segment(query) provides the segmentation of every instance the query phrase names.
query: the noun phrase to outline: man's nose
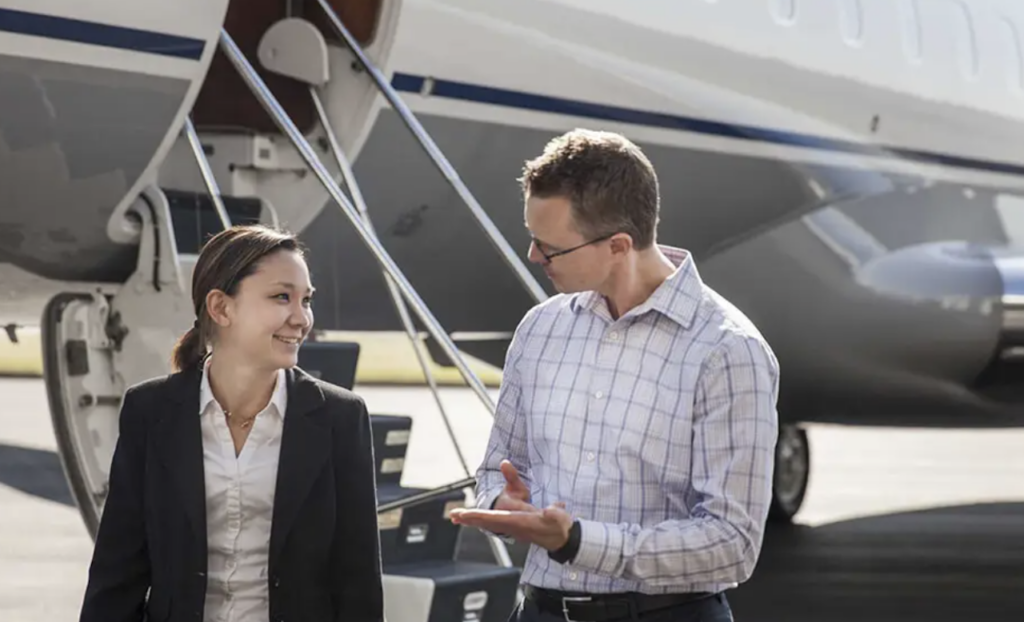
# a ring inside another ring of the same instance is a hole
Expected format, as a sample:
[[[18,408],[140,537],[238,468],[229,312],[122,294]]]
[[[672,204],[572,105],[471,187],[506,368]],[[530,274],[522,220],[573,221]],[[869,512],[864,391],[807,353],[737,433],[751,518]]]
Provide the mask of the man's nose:
[[[542,265],[548,263],[547,258],[540,251],[535,242],[531,241],[528,253],[528,260],[533,263],[542,264]]]

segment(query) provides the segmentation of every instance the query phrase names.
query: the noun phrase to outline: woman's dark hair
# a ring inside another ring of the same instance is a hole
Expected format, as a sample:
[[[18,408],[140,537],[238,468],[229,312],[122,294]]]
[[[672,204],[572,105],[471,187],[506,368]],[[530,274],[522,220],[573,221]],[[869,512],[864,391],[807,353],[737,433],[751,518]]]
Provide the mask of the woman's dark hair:
[[[211,238],[202,248],[192,277],[192,296],[196,318],[192,327],[180,337],[173,351],[172,362],[175,371],[197,368],[206,357],[208,344],[213,334],[210,317],[205,308],[207,295],[214,290],[219,290],[230,296],[236,295],[240,282],[257,271],[261,260],[278,251],[285,250],[305,254],[305,248],[294,234],[262,225],[243,225],[224,230]]]

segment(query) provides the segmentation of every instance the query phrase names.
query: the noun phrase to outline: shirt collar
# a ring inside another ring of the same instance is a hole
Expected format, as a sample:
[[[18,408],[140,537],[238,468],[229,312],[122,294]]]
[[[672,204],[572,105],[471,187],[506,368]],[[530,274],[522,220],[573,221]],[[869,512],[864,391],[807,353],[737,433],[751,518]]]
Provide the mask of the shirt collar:
[[[287,387],[285,370],[279,369],[276,376],[275,388],[267,405],[283,419],[287,408]],[[206,413],[210,404],[216,401],[209,380],[208,371],[212,356],[208,356],[204,362],[200,390],[200,415]]]
[[[676,267],[674,271],[652,294],[648,299],[628,312],[624,317],[632,317],[641,315],[649,311],[658,311],[687,329],[691,326],[703,295],[703,284],[694,261],[687,250],[664,245],[657,246]],[[594,290],[575,294],[570,302],[570,308],[577,313],[584,309],[604,315],[609,314],[603,296]]]

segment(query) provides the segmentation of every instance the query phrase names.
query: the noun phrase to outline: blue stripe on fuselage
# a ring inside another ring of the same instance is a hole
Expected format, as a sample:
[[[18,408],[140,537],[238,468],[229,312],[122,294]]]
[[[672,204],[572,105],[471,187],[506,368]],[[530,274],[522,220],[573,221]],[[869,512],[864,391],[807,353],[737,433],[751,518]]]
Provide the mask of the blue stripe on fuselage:
[[[0,9],[0,31],[140,52],[150,54],[196,60],[201,59],[205,46],[205,41],[197,39],[151,31],[135,29],[88,21],[9,9]]]
[[[725,138],[740,139],[772,144],[816,149],[841,153],[906,160],[1005,174],[1024,175],[1024,165],[978,159],[949,154],[836,139],[789,131],[772,129],[627,108],[440,79],[434,79],[429,96],[529,110],[681,131]],[[426,77],[396,72],[391,83],[397,91],[420,93],[425,83]]]

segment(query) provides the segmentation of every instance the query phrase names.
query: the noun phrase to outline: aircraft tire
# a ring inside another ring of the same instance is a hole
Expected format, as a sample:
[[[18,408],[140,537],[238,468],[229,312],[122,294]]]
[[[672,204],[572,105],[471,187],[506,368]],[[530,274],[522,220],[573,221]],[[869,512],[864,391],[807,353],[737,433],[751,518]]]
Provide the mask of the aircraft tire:
[[[810,471],[810,453],[808,437],[805,430],[791,424],[782,424],[780,428],[776,451],[772,501],[769,510],[768,521],[775,523],[790,523],[801,508],[806,495]]]

